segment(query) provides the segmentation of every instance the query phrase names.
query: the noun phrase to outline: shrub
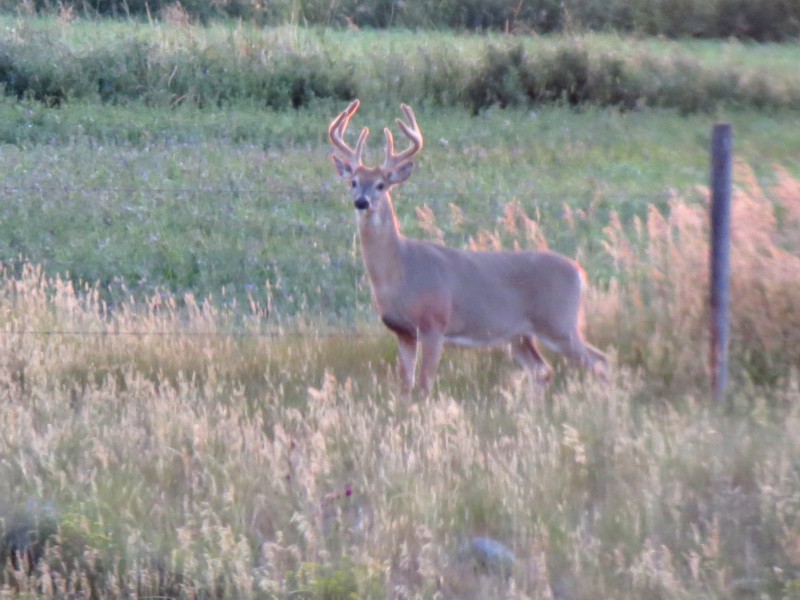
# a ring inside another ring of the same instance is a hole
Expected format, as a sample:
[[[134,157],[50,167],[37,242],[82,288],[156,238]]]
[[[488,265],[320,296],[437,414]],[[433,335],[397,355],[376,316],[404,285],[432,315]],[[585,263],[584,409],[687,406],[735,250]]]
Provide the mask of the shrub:
[[[477,114],[480,110],[496,104],[503,108],[519,105],[539,95],[535,77],[532,72],[526,65],[526,54],[522,44],[516,44],[508,48],[497,46],[491,46],[487,49],[482,66],[475,74],[467,86],[466,95],[473,114]]]
[[[800,28],[800,4],[789,0],[765,0],[757,3],[746,0],[717,0],[710,33],[716,36],[732,36],[760,41],[776,41],[797,38]]]
[[[642,77],[636,74],[636,69],[627,64],[623,58],[614,54],[607,54],[601,58],[598,64],[589,74],[589,79],[587,83],[589,90],[587,95],[595,103],[606,106],[616,106],[626,109],[635,109],[643,97]]]
[[[46,44],[47,48],[20,47],[13,44],[0,42],[0,83],[4,86],[6,94],[15,96],[20,100],[26,98],[34,99],[50,106],[58,106],[73,90],[73,78],[72,63],[68,58],[64,60],[53,59],[53,55],[64,57],[65,52],[64,48],[57,48],[52,44]]]
[[[573,105],[581,104],[589,98],[589,88],[590,68],[588,51],[578,45],[566,45],[557,49],[546,69],[545,96],[550,99],[561,100]]]
[[[95,43],[75,42],[83,31],[94,31],[94,24],[68,24],[44,20],[0,41],[0,83],[8,95],[53,106],[72,100],[98,98],[107,103],[141,102],[149,106],[188,104],[202,108],[244,103],[279,109],[304,107],[316,99],[348,100],[354,97],[384,102],[399,96],[415,103],[466,106],[476,113],[493,105],[508,107],[553,102],[618,106],[629,109],[647,105],[675,108],[684,113],[713,110],[718,106],[800,107],[800,81],[777,62],[786,60],[782,52],[766,72],[758,66],[702,60],[702,54],[684,46],[623,43],[621,50],[608,50],[607,39],[572,35],[545,41],[519,37],[457,38],[441,34],[397,34],[398,46],[381,44],[380,52],[364,54],[372,34],[363,34],[343,49],[344,34],[297,29],[207,28],[191,25],[152,27],[145,32],[135,27],[108,27],[108,40]]]

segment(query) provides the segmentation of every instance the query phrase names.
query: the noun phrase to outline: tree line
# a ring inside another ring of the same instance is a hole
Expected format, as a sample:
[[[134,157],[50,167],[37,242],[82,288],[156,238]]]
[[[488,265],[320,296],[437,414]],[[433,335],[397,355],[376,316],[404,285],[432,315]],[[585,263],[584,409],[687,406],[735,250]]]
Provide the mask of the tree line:
[[[289,23],[313,26],[347,26],[351,27],[474,30],[549,33],[578,28],[584,30],[673,37],[726,38],[731,37],[759,41],[784,41],[800,37],[800,0],[610,0],[83,0],[70,3],[59,0],[0,0],[0,10],[7,13],[75,11],[100,16],[138,18],[159,18],[162,14],[179,15],[194,22],[205,23],[215,19],[244,19],[263,26],[275,26]]]

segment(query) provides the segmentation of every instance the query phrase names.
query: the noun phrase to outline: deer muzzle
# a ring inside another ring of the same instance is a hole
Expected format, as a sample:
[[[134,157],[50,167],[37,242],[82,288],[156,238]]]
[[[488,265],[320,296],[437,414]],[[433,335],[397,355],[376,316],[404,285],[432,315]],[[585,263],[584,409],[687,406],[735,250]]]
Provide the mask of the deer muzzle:
[[[364,196],[358,196],[354,201],[354,205],[356,209],[361,210],[365,210],[369,208],[369,203],[368,199]]]

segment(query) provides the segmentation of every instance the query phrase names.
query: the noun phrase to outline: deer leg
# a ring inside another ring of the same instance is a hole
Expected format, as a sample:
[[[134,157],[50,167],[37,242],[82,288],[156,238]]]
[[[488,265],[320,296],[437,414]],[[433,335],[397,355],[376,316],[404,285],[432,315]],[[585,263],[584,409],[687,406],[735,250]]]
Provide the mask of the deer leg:
[[[421,335],[422,355],[422,364],[420,382],[421,391],[423,396],[427,396],[431,390],[441,356],[444,339],[444,337],[440,331],[430,331]]]
[[[512,353],[515,359],[527,372],[534,383],[542,386],[546,386],[551,382],[553,373],[551,367],[538,351],[531,337],[527,336],[521,336],[512,341]]]
[[[595,375],[603,381],[608,382],[608,363],[606,355],[598,349],[590,344],[584,341],[583,344],[585,356],[584,361],[585,367],[592,371]]]
[[[606,380],[607,360],[605,354],[590,344],[584,341],[579,334],[576,332],[571,335],[555,340],[548,340],[555,350],[567,357],[572,363],[584,369],[591,371],[601,379]]]
[[[398,344],[399,364],[399,368],[401,380],[401,392],[403,396],[407,396],[411,393],[414,384],[417,352],[417,342],[416,337],[404,334],[397,334]]]

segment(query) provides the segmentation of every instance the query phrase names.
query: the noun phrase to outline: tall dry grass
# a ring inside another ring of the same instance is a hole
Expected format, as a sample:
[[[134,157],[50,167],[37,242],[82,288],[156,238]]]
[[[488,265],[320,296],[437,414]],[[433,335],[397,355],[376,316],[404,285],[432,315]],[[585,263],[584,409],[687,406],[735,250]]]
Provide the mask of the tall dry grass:
[[[307,323],[302,337],[268,325],[261,306],[231,312],[187,298],[154,297],[149,303],[107,307],[92,286],[77,287],[34,266],[5,275],[0,295],[0,545],[3,563],[0,591],[3,597],[172,598],[687,598],[797,597],[800,586],[800,394],[797,376],[797,299],[791,267],[797,259],[798,182],[778,168],[775,186],[763,190],[740,165],[735,213],[734,364],[749,365],[762,348],[769,352],[771,377],[735,376],[733,416],[705,403],[703,353],[704,283],[691,283],[706,271],[706,207],[675,198],[667,215],[653,209],[647,221],[629,229],[615,220],[608,226],[606,244],[619,269],[614,282],[589,297],[591,334],[617,354],[611,382],[562,376],[544,398],[532,397],[523,380],[485,354],[448,354],[433,397],[414,406],[398,401],[392,347],[385,337],[325,336]],[[474,237],[473,246],[544,244],[540,230],[519,204],[510,204],[497,229]],[[468,544],[480,536],[502,543],[516,557],[507,569],[499,569]],[[422,211],[423,226],[437,231],[430,211]],[[782,329],[767,317],[780,315]]]
[[[651,206],[646,220],[626,226],[615,215],[607,227],[605,248],[613,260],[616,274],[607,289],[595,291],[591,300],[593,329],[617,350],[620,364],[638,365],[667,385],[698,386],[708,379],[709,327],[709,192],[704,187],[698,191],[704,202],[699,203],[673,196],[665,213]],[[735,183],[732,204],[731,275],[731,366],[735,380],[772,385],[786,378],[800,366],[800,182],[781,167],[776,167],[775,184],[765,190],[748,166],[739,162],[735,168]]]

